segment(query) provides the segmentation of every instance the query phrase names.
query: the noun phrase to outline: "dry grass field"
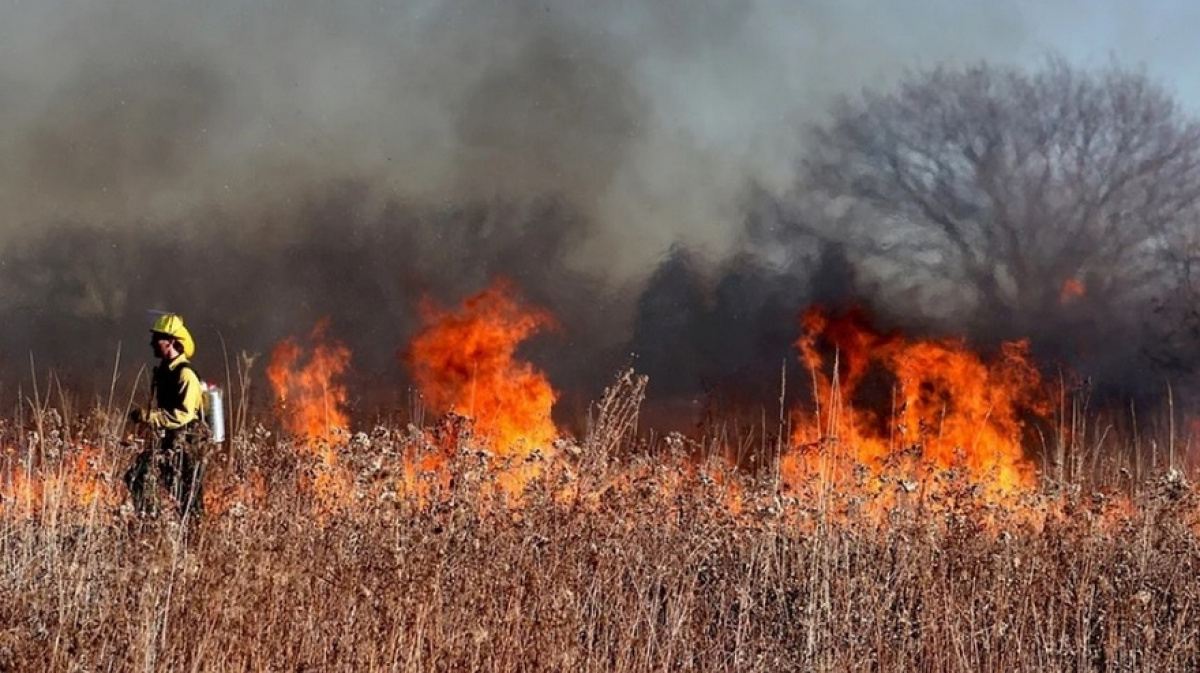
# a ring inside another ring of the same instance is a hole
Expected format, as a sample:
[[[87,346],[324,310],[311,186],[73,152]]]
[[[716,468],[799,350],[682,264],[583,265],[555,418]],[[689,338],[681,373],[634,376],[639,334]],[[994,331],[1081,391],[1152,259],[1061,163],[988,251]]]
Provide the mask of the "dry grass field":
[[[408,421],[352,431],[339,378],[351,354],[315,329],[308,345],[289,340],[276,351],[267,370],[276,404],[255,414],[247,403],[250,360],[242,358],[231,394],[232,439],[207,452],[206,514],[198,521],[138,517],[129,506],[120,477],[138,450],[121,403],[69,404],[67,395],[33,395],[0,428],[0,671],[860,671],[1200,671],[1200,499],[1187,468],[1194,438],[1173,407],[1158,422],[1101,415],[1076,392],[1045,384],[1018,342],[985,359],[958,341],[910,341],[810,311],[798,349],[813,378],[808,405],[781,400],[773,420],[754,427],[708,424],[689,437],[638,427],[647,380],[626,370],[594,404],[580,437],[565,437],[550,419],[555,392],[540,372],[514,358],[514,348],[539,324],[501,294],[489,291],[455,313],[435,316],[409,352],[427,411],[415,405]]]
[[[966,470],[940,472],[917,485],[872,477],[826,489],[818,474],[804,487],[783,488],[777,473],[734,473],[701,446],[674,435],[654,441],[632,439],[638,390],[626,385],[609,392],[587,437],[512,461],[477,448],[460,417],[427,428],[383,428],[314,444],[250,429],[211,453],[207,516],[195,525],[131,514],[118,477],[133,455],[101,411],[70,421],[45,405],[35,418],[5,423],[0,531],[0,671],[635,671],[924,670],[928,671],[1197,670],[1200,665],[1200,502],[1183,473],[1166,466],[1110,469],[1106,481],[1076,471],[1060,483],[1042,476],[1036,487],[1000,500]]]

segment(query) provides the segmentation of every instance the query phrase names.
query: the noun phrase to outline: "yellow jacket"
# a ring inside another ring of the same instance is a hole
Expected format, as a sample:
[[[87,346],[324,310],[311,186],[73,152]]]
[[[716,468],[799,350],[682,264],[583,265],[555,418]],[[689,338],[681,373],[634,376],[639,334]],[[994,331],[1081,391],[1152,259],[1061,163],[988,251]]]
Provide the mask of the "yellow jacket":
[[[184,354],[168,362],[162,362],[154,370],[152,384],[157,408],[149,411],[146,421],[151,427],[172,430],[179,429],[198,419],[203,399],[202,385],[198,376],[192,368],[188,359]]]

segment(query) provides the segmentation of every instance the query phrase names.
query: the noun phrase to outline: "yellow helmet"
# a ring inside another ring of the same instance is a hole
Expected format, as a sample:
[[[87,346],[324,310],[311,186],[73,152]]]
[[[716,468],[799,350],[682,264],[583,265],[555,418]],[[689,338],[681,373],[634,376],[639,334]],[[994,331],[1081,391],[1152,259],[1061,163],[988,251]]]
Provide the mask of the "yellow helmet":
[[[185,325],[182,317],[176,314],[166,313],[158,318],[151,329],[151,332],[165,334],[179,341],[184,356],[190,359],[195,354],[195,344],[194,339]]]

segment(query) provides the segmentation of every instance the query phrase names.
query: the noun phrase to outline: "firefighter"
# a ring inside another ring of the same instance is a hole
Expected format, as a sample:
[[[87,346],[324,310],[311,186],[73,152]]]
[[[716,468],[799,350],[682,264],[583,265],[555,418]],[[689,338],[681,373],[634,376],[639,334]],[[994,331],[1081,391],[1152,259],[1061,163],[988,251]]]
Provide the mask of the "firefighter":
[[[195,343],[182,318],[175,314],[165,314],[159,317],[151,329],[151,346],[159,362],[153,372],[151,383],[151,408],[136,408],[130,411],[129,421],[163,433],[157,446],[151,444],[137,456],[135,463],[125,474],[124,480],[130,490],[134,505],[140,514],[157,515],[157,482],[165,487],[174,499],[181,519],[198,518],[202,511],[202,451],[207,427],[200,415],[203,396],[202,383],[189,362],[195,351]]]

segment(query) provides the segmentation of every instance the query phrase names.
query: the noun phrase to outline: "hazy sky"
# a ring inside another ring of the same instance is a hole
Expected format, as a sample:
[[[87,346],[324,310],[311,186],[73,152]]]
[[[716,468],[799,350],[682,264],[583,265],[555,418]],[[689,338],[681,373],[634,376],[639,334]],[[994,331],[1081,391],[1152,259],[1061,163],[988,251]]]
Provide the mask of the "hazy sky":
[[[1111,57],[1123,63],[1145,65],[1148,71],[1174,91],[1193,112],[1200,112],[1200,75],[1195,66],[1200,54],[1200,43],[1193,37],[1200,26],[1200,4],[1183,0],[1154,0],[1145,2],[1102,0],[1091,2],[1076,0],[1069,2],[1024,2],[1037,36],[1035,44],[1038,48],[1055,50],[1081,63],[1102,63]]]
[[[638,271],[677,238],[722,249],[747,179],[786,184],[803,123],[818,119],[834,95],[885,84],[906,68],[980,59],[1033,63],[1052,50],[1081,63],[1144,63],[1194,110],[1200,110],[1199,42],[1200,5],[1183,1],[781,0],[613,2],[392,2],[289,0],[188,2],[181,0],[3,1],[0,11],[0,196],[6,204],[5,231],[25,230],[49,219],[179,221],[211,207],[250,220],[286,208],[330,180],[350,177],[369,180],[378,198],[456,199],[493,193],[516,198],[546,192],[565,194],[600,222],[573,250],[578,266],[619,274]]]
[[[375,368],[389,361],[415,324],[414,302],[428,290],[451,302],[505,274],[555,311],[581,341],[608,328],[619,345],[621,317],[596,310],[594,300],[615,287],[627,308],[676,242],[716,259],[733,248],[743,228],[748,185],[787,189],[806,127],[823,120],[835,98],[869,87],[886,88],[906,71],[984,60],[1033,66],[1054,53],[1081,65],[1142,65],[1200,115],[1199,5],[1176,0],[1134,1],[1030,0],[642,0],[0,0],[0,313],[12,318],[0,337],[0,352],[68,354],[87,341],[115,342],[151,308],[179,310],[240,348],[262,350],[283,336],[307,332],[314,317],[333,315],[335,331],[379,344]]]

